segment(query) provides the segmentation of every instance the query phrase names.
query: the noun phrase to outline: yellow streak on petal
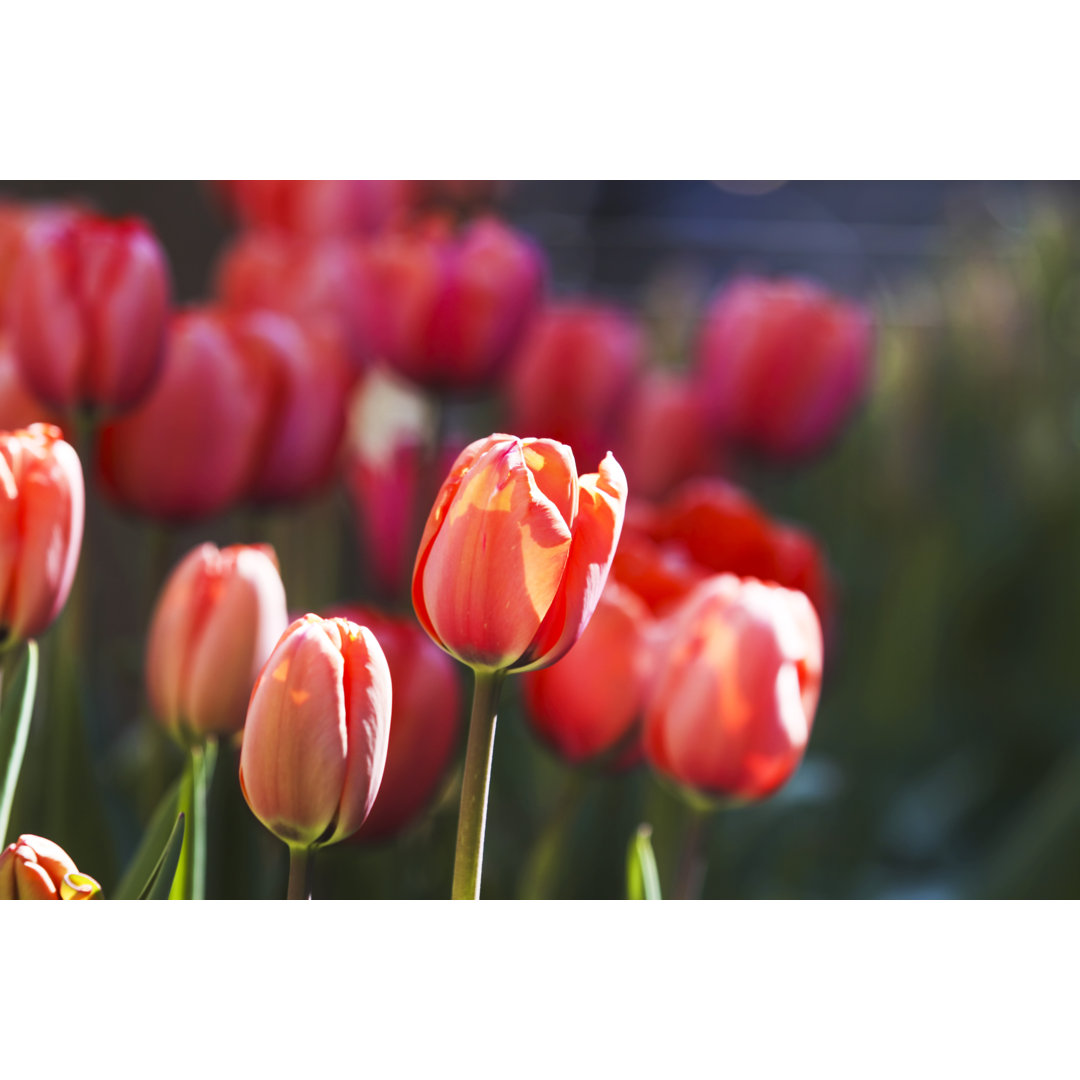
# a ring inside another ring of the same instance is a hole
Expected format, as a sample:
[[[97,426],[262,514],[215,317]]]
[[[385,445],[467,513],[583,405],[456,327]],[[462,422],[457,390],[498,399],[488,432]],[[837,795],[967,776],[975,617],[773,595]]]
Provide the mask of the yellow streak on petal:
[[[290,663],[289,659],[285,657],[272,672],[272,678],[277,681],[284,682],[287,680]]]

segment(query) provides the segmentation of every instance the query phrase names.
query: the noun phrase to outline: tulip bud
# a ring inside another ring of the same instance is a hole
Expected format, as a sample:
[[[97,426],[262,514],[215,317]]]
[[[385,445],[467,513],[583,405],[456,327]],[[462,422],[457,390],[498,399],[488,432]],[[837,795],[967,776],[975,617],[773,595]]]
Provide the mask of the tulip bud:
[[[44,402],[64,410],[94,406],[123,411],[140,402],[159,374],[170,295],[169,273],[165,254],[150,229],[135,219],[112,220],[82,214],[73,218],[41,221],[28,230],[12,288],[9,313],[15,353],[28,387]]]
[[[513,429],[543,431],[550,438],[569,444],[576,455],[590,461],[602,455],[614,435],[635,375],[642,366],[644,343],[641,330],[631,318],[615,309],[585,303],[552,305],[534,321],[513,359],[508,382],[508,396]]]
[[[93,878],[79,872],[70,856],[54,842],[38,836],[24,834],[0,852],[0,900],[75,899],[95,899],[100,897],[101,887]]]
[[[739,800],[764,798],[785,783],[800,763],[809,737],[820,690],[823,650],[821,628],[812,606],[803,594],[723,573],[698,585],[667,623],[668,642],[660,663],[656,685],[644,720],[645,757],[658,772],[701,795]]]
[[[454,238],[436,222],[407,232],[387,234],[374,240],[368,249],[369,323],[378,355],[405,376],[435,390],[475,390],[491,383],[511,356],[542,296],[543,263],[539,250],[527,239],[494,219],[479,219]]]
[[[872,320],[868,312],[856,304],[833,297],[815,285],[797,280],[769,281],[746,277],[719,293],[706,316],[699,345],[699,368],[702,391],[712,420],[722,437],[779,457],[794,457],[817,452],[835,435],[863,394],[869,377],[873,340]]]
[[[462,693],[455,666],[448,656],[434,645],[413,619],[382,615],[368,608],[346,607],[336,613],[368,628],[374,633],[384,652],[394,688],[390,730],[385,769],[375,802],[356,839],[363,842],[383,840],[395,834],[415,819],[434,796],[452,760],[462,725]]]
[[[75,450],[62,439],[59,428],[36,423],[25,430],[0,433],[0,645],[38,636],[52,623],[64,605],[75,576],[84,526],[84,489],[82,468]]]
[[[273,548],[264,545],[217,548],[208,542],[191,551],[170,574],[156,605],[149,630],[146,663],[148,693],[156,718],[185,743],[211,735],[231,735],[241,730],[255,679],[288,623],[285,594]]]
[[[590,621],[580,639],[558,663],[523,675],[523,688],[528,715],[536,732],[570,763],[588,761],[627,743],[642,715],[653,668],[651,633],[653,620],[646,605],[633,592],[609,579]]]
[[[573,455],[567,447],[554,441],[495,434],[473,443],[462,452],[438,494],[423,533],[413,575],[413,604],[422,626],[438,645],[467,665],[485,671],[521,671],[551,664],[564,655],[581,635],[600,597],[621,531],[626,501],[625,477],[617,461],[608,453],[596,473],[578,477]]]
[[[0,429],[9,431],[27,427],[34,423],[47,423],[59,426],[56,411],[40,402],[27,387],[14,356],[9,335],[0,329]]]
[[[325,620],[309,614],[295,621],[281,637],[257,679],[249,704],[240,761],[240,786],[253,813],[269,830],[292,847],[306,848],[338,842],[356,832],[367,818],[378,792],[386,761],[392,709],[391,677],[384,653],[371,631],[341,618]]]

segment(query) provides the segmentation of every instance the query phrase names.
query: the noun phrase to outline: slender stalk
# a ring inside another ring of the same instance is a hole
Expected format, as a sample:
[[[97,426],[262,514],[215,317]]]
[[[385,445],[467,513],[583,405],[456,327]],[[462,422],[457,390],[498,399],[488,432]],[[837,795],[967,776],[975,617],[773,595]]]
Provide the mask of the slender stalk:
[[[453,878],[452,899],[479,899],[486,814],[496,723],[498,699],[505,673],[476,670],[474,692],[462,787]]]
[[[192,776],[193,787],[192,800],[191,899],[205,900],[206,890],[207,833],[207,794],[212,778],[217,755],[217,740],[209,737],[204,743],[193,746],[191,750]]]
[[[311,848],[290,846],[290,858],[287,900],[311,900],[310,876]]]
[[[7,711],[6,723],[0,723],[0,849],[4,846],[15,794],[28,740],[37,683],[38,649],[36,641],[32,639],[25,643],[26,671],[21,701],[3,701]],[[0,693],[13,694],[18,689],[16,675],[24,653],[22,644],[0,651]]]

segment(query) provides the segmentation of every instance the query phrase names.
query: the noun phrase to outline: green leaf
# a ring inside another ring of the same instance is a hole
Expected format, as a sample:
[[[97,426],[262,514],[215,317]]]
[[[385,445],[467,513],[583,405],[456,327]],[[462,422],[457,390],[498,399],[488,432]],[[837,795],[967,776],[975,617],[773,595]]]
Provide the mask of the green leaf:
[[[179,861],[185,830],[185,814],[179,813],[165,848],[151,878],[138,898],[149,900],[168,900]]]
[[[4,655],[2,662],[2,702],[0,706],[0,849],[6,844],[12,805],[29,735],[38,675],[38,648],[35,640],[29,640],[23,648],[17,647]]]
[[[651,843],[651,826],[642,823],[638,828],[630,843],[627,858],[627,898],[633,900],[662,900],[657,866]]]
[[[113,899],[139,899],[149,886],[171,842],[176,820],[180,812],[181,788],[182,780],[177,780],[168,789],[156,808],[138,849],[113,895]]]

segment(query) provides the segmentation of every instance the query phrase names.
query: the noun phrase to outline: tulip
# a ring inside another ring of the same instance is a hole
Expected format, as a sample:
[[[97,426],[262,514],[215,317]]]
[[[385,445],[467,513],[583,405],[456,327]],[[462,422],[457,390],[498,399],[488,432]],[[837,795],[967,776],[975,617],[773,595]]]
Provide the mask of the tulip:
[[[579,641],[560,661],[544,669],[525,673],[523,689],[528,715],[536,732],[570,763],[581,763],[612,752],[630,740],[642,715],[651,675],[653,658],[651,636],[653,618],[643,601],[630,590],[609,579],[589,623]]]
[[[289,897],[302,897],[308,857],[311,849],[340,841],[360,829],[375,802],[385,766],[391,722],[391,676],[384,653],[371,630],[341,618],[325,620],[311,614],[293,622],[280,639],[259,676],[249,704],[240,761],[240,785],[251,811],[267,828],[291,847]]]
[[[14,356],[9,335],[0,329],[0,430],[17,430],[38,422],[59,425],[56,411],[43,404],[34,396],[26,385]]]
[[[430,802],[446,774],[456,748],[461,727],[462,702],[460,685],[451,659],[432,643],[413,619],[380,614],[371,609],[352,606],[334,612],[373,631],[384,652],[394,690],[385,770],[372,811],[353,839],[363,842],[381,841],[396,834],[416,818]]]
[[[155,717],[185,744],[213,735],[230,736],[242,730],[254,681],[288,623],[285,593],[274,550],[265,545],[218,548],[208,542],[192,550],[172,571],[160,595],[151,620],[146,657],[147,689]]]
[[[513,430],[540,430],[551,438],[569,444],[575,453],[590,460],[602,454],[614,435],[634,379],[643,362],[644,341],[641,329],[630,317],[615,309],[584,303],[552,305],[533,322],[511,364],[507,389]]]
[[[73,583],[81,545],[84,521],[84,489],[82,469],[76,451],[64,441],[59,428],[35,423],[25,430],[0,433],[0,645],[6,647],[18,640],[37,637],[53,622],[65,603]]]
[[[473,391],[488,385],[508,362],[540,300],[543,282],[543,258],[533,243],[493,218],[477,219],[455,237],[438,221],[404,232],[389,233],[371,243],[367,256],[369,288],[367,317],[376,350],[386,362],[408,378],[437,391]]]
[[[800,763],[808,741],[820,690],[823,653],[821,629],[813,607],[803,594],[724,573],[701,583],[669,618],[668,639],[643,725],[646,760],[661,774],[702,797],[741,801],[764,798],[784,784]]]
[[[622,526],[626,496],[625,476],[616,460],[608,453],[596,473],[578,478],[574,457],[566,446],[547,439],[525,439],[496,434],[472,444],[462,452],[437,496],[422,537],[413,574],[413,603],[421,624],[439,646],[475,670],[475,684],[460,811],[453,889],[454,898],[478,898],[488,790],[499,691],[505,674],[551,665],[566,653],[583,632],[602,592]]]
[[[100,407],[118,411],[129,409],[145,397],[159,373],[170,298],[170,281],[166,256],[150,229],[135,219],[111,220],[88,215],[38,221],[27,231],[11,289],[9,316],[15,354],[28,387],[44,402],[61,409]]]
[[[101,887],[93,878],[79,872],[73,860],[59,845],[42,837],[24,834],[0,852],[0,900],[83,899],[96,899],[100,897]]]
[[[833,297],[814,284],[795,280],[769,281],[745,277],[719,293],[706,316],[699,343],[699,371],[701,390],[711,418],[722,437],[778,457],[797,457],[814,453],[834,437],[864,393],[869,377],[874,332],[870,314],[857,304]]]

